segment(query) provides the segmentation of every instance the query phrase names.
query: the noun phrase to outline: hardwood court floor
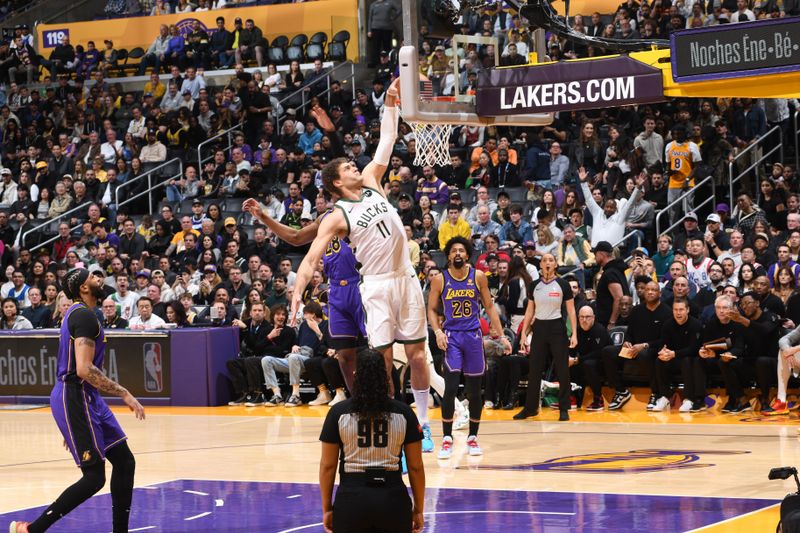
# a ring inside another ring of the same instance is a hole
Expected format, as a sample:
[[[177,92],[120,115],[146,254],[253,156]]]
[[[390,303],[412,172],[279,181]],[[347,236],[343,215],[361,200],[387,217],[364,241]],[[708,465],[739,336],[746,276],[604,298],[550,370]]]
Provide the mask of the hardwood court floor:
[[[799,420],[796,414],[764,419],[752,413],[732,417],[712,411],[692,415],[647,413],[632,402],[620,413],[572,411],[572,422],[557,423],[556,413],[545,410],[538,421],[510,421],[513,411],[486,411],[479,438],[485,454],[478,458],[466,456],[465,431],[456,432],[455,454],[449,461],[438,461],[435,454],[425,454],[427,487],[451,490],[428,490],[429,532],[461,531],[469,525],[475,531],[682,531],[700,528],[704,531],[774,531],[777,520],[776,502],[792,489],[792,482],[768,481],[767,472],[774,466],[800,466]],[[316,490],[320,426],[327,407],[273,408],[149,408],[145,422],[137,422],[128,412],[115,408],[137,459],[136,485],[131,530],[174,531],[319,531],[319,499]],[[47,408],[24,412],[0,412],[0,531],[11,516],[28,518],[37,511],[8,513],[47,504],[78,475]],[[94,498],[53,531],[111,531],[108,495]],[[437,450],[441,440],[441,425],[436,420],[432,424]],[[285,507],[289,498],[297,498],[298,508]],[[211,498],[208,509],[198,499]],[[259,496],[253,501],[242,498],[246,494]]]

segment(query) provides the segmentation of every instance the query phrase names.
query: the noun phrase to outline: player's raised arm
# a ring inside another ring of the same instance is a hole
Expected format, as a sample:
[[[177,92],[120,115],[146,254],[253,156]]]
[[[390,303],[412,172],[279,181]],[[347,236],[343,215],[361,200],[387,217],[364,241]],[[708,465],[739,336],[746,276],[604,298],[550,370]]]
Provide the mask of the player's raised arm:
[[[399,77],[392,83],[387,91],[381,124],[380,139],[372,161],[366,167],[363,172],[364,185],[375,189],[384,194],[381,182],[384,174],[390,162],[397,136],[399,117],[399,111],[396,106],[399,95]]]
[[[249,198],[243,204],[243,210],[249,212],[253,217],[261,222],[265,225],[282,240],[293,246],[301,246],[310,242],[316,237],[319,224],[318,219],[298,230],[282,224],[269,216],[266,211],[262,209],[257,199]]]
[[[295,326],[297,312],[302,300],[302,290],[310,281],[314,271],[333,237],[343,235],[347,229],[347,223],[340,209],[335,209],[320,223],[317,235],[314,239],[308,252],[305,256],[298,269],[295,281],[295,289],[292,300],[289,326]]]

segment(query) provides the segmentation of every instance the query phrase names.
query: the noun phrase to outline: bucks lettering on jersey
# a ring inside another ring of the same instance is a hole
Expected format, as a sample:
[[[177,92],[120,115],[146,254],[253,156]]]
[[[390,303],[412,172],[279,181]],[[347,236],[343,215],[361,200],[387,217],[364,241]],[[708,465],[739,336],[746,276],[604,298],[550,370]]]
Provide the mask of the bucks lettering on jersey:
[[[381,193],[373,189],[364,187],[360,199],[356,201],[341,199],[336,203],[336,207],[342,210],[348,225],[349,237],[357,259],[361,266],[361,275],[376,275],[412,269],[408,251],[406,234],[401,220],[396,210]]]

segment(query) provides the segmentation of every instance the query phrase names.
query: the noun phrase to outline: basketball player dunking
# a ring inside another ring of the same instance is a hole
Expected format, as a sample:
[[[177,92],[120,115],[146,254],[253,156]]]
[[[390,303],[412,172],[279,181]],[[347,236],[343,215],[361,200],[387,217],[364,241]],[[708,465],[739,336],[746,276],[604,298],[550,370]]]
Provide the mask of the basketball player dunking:
[[[394,81],[387,92],[381,125],[380,140],[373,159],[361,174],[355,164],[341,158],[331,161],[322,170],[323,185],[330,193],[340,196],[332,213],[320,223],[317,235],[297,272],[296,285],[305,286],[328,245],[334,237],[349,237],[361,267],[360,290],[366,318],[366,328],[370,344],[384,356],[388,374],[392,370],[392,345],[396,342],[404,343],[411,372],[411,382],[419,419],[423,427],[423,451],[434,451],[427,414],[430,381],[424,348],[427,330],[424,297],[410,261],[404,227],[400,218],[385,196],[380,181],[388,166],[397,134],[398,122],[398,80]],[[301,294],[295,293],[292,302],[292,315],[293,321],[301,302]]]
[[[33,522],[11,522],[10,533],[41,533],[105,486],[105,458],[112,463],[111,489],[113,513],[113,533],[127,533],[134,481],[135,460],[126,442],[127,438],[100,393],[120,397],[139,419],[144,419],[144,408],[126,389],[104,375],[102,369],[106,342],[102,326],[92,310],[102,296],[102,278],[92,275],[85,269],[74,269],[68,273],[63,282],[65,294],[74,302],[63,316],[59,343],[57,380],[50,397],[51,410],[66,445],[83,474],[82,478],[68,488]]]
[[[323,257],[323,270],[329,285],[328,316],[333,347],[337,352],[337,358],[348,389],[352,394],[353,373],[355,369],[356,348],[361,345],[361,336],[367,337],[364,331],[364,317],[360,294],[358,288],[359,275],[353,253],[347,241],[337,237],[330,243]],[[254,217],[266,225],[281,239],[293,246],[301,246],[312,241],[317,233],[319,223],[327,214],[298,230],[282,224],[276,221],[263,211],[256,200],[247,200],[244,206],[245,210],[250,211]],[[426,340],[425,345],[426,360],[429,368],[430,385],[443,399],[445,395],[445,381],[437,372]],[[467,410],[458,399],[454,397],[453,402],[455,415],[452,429],[457,430],[467,428],[469,421]],[[408,364],[404,348],[395,344],[392,348],[393,358],[396,363]],[[316,116],[319,121],[326,118],[320,109]]]

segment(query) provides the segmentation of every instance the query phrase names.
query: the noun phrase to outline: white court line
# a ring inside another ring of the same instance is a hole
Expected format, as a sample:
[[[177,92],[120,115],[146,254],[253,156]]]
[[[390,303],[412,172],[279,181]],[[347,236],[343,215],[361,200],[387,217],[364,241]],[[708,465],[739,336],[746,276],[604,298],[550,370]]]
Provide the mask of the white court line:
[[[285,498],[287,499],[293,499],[301,497],[303,495],[297,494],[296,495],[292,495]]]
[[[701,532],[701,531],[724,524],[763,511],[780,505],[780,502],[772,505],[758,509],[752,511],[744,514],[735,516],[724,520],[695,529],[685,532],[688,533]]]
[[[222,427],[229,426],[251,422],[256,421],[261,421],[264,419],[261,417],[247,417],[242,420],[237,420],[232,422],[228,422],[222,423],[217,424],[217,427]]]
[[[185,521],[190,521],[204,517],[209,515],[212,513],[209,511],[190,517],[184,518]]]
[[[153,526],[147,526],[138,528],[130,529],[129,528],[129,533],[140,531],[148,530],[150,529],[154,529],[158,526]]]
[[[463,510],[459,511],[439,511],[423,513],[425,516],[432,515],[472,514],[515,514],[538,515],[574,516],[578,513],[555,512],[533,511],[523,511],[489,510]],[[278,533],[294,533],[294,532],[312,528],[322,525],[320,521],[319,523],[308,524],[292,528],[279,531]]]
[[[183,492],[185,493],[202,496],[209,496],[209,494],[204,492],[197,491],[191,490],[184,490]]]
[[[220,507],[224,506],[224,500],[222,499],[215,499],[215,507]]]

